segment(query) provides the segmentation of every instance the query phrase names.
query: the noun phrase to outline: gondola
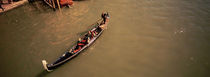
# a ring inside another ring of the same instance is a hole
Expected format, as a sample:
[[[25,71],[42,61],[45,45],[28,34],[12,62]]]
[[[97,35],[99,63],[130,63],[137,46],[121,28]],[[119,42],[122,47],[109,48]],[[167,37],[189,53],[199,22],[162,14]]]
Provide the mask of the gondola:
[[[78,54],[91,45],[103,32],[105,30],[100,27],[103,26],[107,26],[107,25],[109,21],[109,16],[107,12],[106,14],[107,16],[103,19],[106,19],[106,21],[102,20],[99,21],[95,24],[93,24],[94,27],[94,25],[96,26],[94,28],[90,30],[91,32],[95,31],[96,33],[92,38],[91,36],[91,40],[90,38],[87,44],[86,44],[82,47],[76,52],[75,51],[77,47],[77,44],[71,48],[71,49],[67,51],[54,62],[50,64],[48,64],[46,60],[42,60],[42,65],[43,63],[44,69],[45,69],[49,72],[65,63],[66,62],[78,55]],[[88,33],[85,34],[85,35],[80,38],[84,39]]]

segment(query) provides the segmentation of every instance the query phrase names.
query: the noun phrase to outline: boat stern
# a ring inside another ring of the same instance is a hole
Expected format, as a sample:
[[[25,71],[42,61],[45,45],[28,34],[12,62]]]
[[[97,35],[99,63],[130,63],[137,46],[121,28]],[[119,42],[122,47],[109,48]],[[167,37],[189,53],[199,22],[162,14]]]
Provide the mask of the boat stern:
[[[42,62],[44,69],[45,69],[49,72],[53,71],[51,70],[49,70],[47,66],[47,64],[48,64],[46,60],[42,60]]]

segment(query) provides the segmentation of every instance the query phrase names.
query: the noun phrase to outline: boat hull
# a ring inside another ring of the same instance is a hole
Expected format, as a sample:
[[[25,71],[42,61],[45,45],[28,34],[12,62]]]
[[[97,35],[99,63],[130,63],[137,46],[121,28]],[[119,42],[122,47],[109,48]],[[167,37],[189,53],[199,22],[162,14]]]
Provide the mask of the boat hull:
[[[82,51],[87,48],[98,38],[99,38],[99,36],[103,33],[104,29],[100,29],[102,30],[96,32],[98,32],[98,34],[90,40],[90,42],[80,49],[80,50],[75,53],[74,54],[72,50],[75,50],[73,49],[77,47],[75,46],[74,46],[69,50],[71,51],[67,51],[54,62],[50,64],[49,63],[48,65],[46,60],[42,60],[42,63],[45,69],[50,72],[51,71],[56,68],[63,64],[69,60],[70,60],[76,56]],[[97,27],[96,27],[95,27],[90,31],[99,30],[97,28],[99,26],[100,26],[98,23]]]

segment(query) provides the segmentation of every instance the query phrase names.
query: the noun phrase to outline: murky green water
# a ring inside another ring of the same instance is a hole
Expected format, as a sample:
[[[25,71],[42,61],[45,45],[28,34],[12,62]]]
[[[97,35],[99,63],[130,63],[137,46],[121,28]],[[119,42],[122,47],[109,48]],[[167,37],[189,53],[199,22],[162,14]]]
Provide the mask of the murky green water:
[[[210,75],[210,56],[209,58],[210,50],[210,7],[210,1],[206,0],[108,0],[87,0],[85,1],[75,1],[75,7],[70,9],[64,7],[61,14],[59,11],[54,12],[53,10],[39,2],[32,4],[27,4],[13,10],[0,15],[0,73],[0,77],[209,77]],[[42,68],[41,60],[45,58],[48,62],[52,62],[66,50],[70,48],[81,35],[92,27],[91,25],[99,19],[100,15],[104,11],[109,11],[111,17],[109,27],[95,43],[78,56],[50,73],[48,73]]]

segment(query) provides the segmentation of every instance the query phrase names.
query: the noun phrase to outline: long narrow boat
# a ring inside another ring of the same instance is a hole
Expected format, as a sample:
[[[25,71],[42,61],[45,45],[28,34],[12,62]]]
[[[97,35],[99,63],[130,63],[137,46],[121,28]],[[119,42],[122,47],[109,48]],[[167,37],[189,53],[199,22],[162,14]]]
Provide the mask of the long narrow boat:
[[[89,31],[95,31],[98,33],[93,37],[91,38],[87,44],[86,44],[80,49],[76,52],[75,51],[77,47],[77,45],[73,46],[69,51],[67,51],[54,62],[50,64],[48,64],[46,60],[42,60],[42,63],[44,67],[48,72],[51,71],[61,65],[68,61],[79,54],[79,53],[88,47],[102,34],[104,30],[103,28],[104,26],[106,27],[109,21],[109,17],[108,13],[105,14],[107,14],[106,18],[103,19],[107,20],[105,22],[102,20],[97,22],[97,24],[92,24],[96,26],[95,27]],[[86,37],[87,36],[83,36],[82,38]],[[84,34],[86,35],[89,33]]]

